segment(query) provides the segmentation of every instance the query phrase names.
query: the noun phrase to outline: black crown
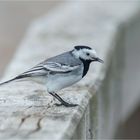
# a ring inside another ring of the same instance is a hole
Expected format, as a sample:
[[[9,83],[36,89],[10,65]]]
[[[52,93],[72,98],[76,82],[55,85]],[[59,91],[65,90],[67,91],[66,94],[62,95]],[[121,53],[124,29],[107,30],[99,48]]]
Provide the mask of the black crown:
[[[91,48],[87,46],[82,45],[79,45],[74,47],[76,50],[84,49],[88,49],[91,50]]]

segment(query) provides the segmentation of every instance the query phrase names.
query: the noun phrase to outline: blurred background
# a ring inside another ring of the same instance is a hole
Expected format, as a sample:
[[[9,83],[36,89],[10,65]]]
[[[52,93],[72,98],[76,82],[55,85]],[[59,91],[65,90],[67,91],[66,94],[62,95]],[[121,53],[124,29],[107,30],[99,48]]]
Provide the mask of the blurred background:
[[[0,78],[2,77],[3,73],[11,59],[13,55],[20,43],[29,27],[30,23],[48,13],[63,2],[65,1],[60,0],[62,1],[56,0],[57,1],[51,1],[0,1]],[[136,138],[140,138],[140,127],[139,123],[140,113],[140,106],[139,104],[137,108],[135,104],[136,99],[140,101],[140,88],[139,84],[140,80],[140,62],[139,64],[140,56],[140,38],[140,19],[136,19],[139,20],[129,28],[125,33],[126,33],[124,40],[125,43],[123,44],[125,49],[125,72],[122,77],[123,81],[123,95],[120,96],[123,103],[123,109],[122,107],[124,114],[129,109],[130,109],[135,113],[132,113],[132,114],[120,128],[121,132],[118,133],[124,132],[119,136],[126,138],[134,138],[137,134]],[[131,3],[127,3],[128,5],[130,4],[131,6]],[[113,103],[114,105],[114,101],[113,99]]]
[[[0,44],[0,77],[2,77],[2,75],[6,66],[12,57],[13,54],[25,34],[30,24],[33,20],[38,18],[46,14],[54,8],[59,4],[63,2],[55,0],[57,1],[52,0],[54,1],[40,1],[42,2],[36,1],[0,1]]]

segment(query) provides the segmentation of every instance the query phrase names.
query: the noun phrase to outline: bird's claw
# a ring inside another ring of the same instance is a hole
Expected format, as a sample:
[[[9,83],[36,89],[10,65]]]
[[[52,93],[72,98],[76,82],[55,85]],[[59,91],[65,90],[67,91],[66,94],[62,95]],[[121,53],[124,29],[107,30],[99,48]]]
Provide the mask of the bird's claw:
[[[72,104],[65,102],[67,103],[59,103],[61,104],[55,103],[56,106],[62,106],[62,105],[66,107],[75,107],[79,105],[77,104]]]

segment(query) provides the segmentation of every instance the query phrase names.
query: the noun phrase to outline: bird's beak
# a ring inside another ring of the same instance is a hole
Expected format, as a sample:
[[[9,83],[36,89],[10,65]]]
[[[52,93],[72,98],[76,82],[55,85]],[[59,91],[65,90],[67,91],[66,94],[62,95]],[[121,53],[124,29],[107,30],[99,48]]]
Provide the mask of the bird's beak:
[[[94,61],[98,61],[96,62],[104,63],[104,61],[98,57],[93,60]]]

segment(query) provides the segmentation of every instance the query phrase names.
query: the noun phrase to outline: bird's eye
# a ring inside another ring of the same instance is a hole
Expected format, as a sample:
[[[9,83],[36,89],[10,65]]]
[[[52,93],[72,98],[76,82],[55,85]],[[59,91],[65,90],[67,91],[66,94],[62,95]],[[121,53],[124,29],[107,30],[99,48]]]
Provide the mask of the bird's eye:
[[[88,56],[91,54],[87,53],[85,54]]]

